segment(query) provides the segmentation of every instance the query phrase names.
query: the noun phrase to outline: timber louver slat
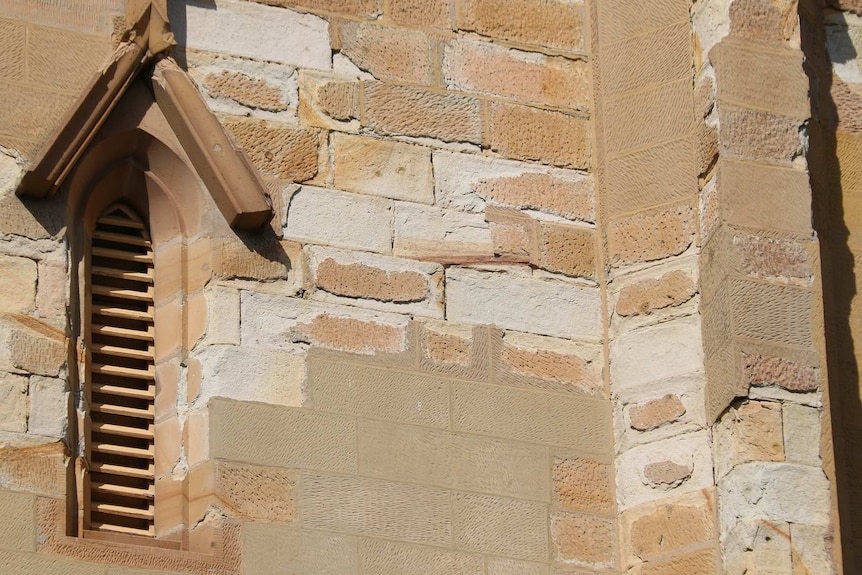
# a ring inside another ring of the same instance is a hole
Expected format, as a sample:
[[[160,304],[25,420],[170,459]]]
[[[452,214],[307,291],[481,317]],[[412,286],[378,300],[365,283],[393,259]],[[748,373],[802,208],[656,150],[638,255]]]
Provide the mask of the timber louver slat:
[[[90,246],[87,291],[90,298],[87,339],[88,356],[86,389],[89,412],[86,446],[89,471],[85,506],[87,529],[150,536],[154,535],[154,436],[153,432],[155,385],[153,305],[153,252],[146,226],[131,209],[119,204],[107,209],[97,221]]]

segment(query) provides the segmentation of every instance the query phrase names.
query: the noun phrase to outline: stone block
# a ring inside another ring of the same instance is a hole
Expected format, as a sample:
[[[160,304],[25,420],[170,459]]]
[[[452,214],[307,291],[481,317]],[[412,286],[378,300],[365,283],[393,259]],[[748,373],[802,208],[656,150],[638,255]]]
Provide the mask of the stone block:
[[[363,125],[375,132],[385,135],[401,135],[421,137],[428,137],[450,142],[468,142],[479,145],[482,141],[480,101],[473,97],[455,94],[434,92],[414,87],[398,86],[372,81],[368,81],[363,84],[365,105]]]
[[[496,381],[519,386],[533,387],[565,392],[577,392],[599,397],[604,397],[603,369],[599,345],[577,343],[559,339],[520,333],[510,331],[504,334],[498,363],[495,367],[494,376]]]
[[[417,315],[442,318],[443,297],[442,290],[443,268],[436,264],[321,247],[310,247],[308,251],[311,278],[317,288],[311,295],[315,300],[361,306],[384,311],[407,312]]]
[[[7,313],[28,313],[32,311],[35,303],[37,276],[37,267],[34,261],[23,257],[7,256],[0,256],[0,310]]]
[[[776,386],[791,392],[810,392],[815,391],[819,388],[820,376],[820,369],[798,361],[777,357],[742,353],[742,368],[745,385],[761,387],[770,386]]]
[[[343,22],[339,28],[342,44],[341,53],[350,59],[358,68],[369,73],[377,79],[411,84],[430,85],[434,82],[435,46],[431,38],[420,31],[401,28],[392,28],[366,22]]]
[[[622,510],[644,503],[659,500],[672,495],[695,492],[713,486],[713,465],[709,433],[705,431],[697,431],[630,448],[617,457],[616,463],[617,475],[616,495],[619,506]]]
[[[716,556],[716,552],[712,545],[701,550],[693,551],[665,560],[649,562],[635,569],[632,573],[636,575],[692,575],[697,574],[710,575],[715,572],[719,560]]]
[[[831,550],[827,548],[827,531],[823,527],[803,525],[790,525],[790,536],[794,569],[802,572],[806,570],[813,574],[828,574],[833,570],[833,564]]]
[[[599,461],[576,457],[558,455],[553,458],[553,497],[552,502],[555,507],[567,511],[580,511],[589,513],[610,514],[614,511],[615,503],[613,492],[613,470],[611,466]]]
[[[696,229],[696,214],[690,205],[678,204],[674,206],[650,210],[627,216],[623,216],[609,222],[608,245],[611,265],[618,267],[629,264],[659,260],[684,252],[694,241]]]
[[[688,547],[714,541],[716,537],[717,531],[714,493],[710,489],[636,507],[625,513],[622,518],[624,533],[628,532],[628,542],[630,546],[626,551],[629,561],[651,561],[677,552]]]
[[[544,275],[524,269],[514,268],[496,271],[453,267],[446,270],[447,319],[463,323],[491,323],[507,329],[565,338],[595,340],[599,338],[601,329],[599,295],[598,290],[594,287],[558,276]]]
[[[390,202],[382,199],[304,186],[292,198],[288,207],[287,223],[284,232],[286,237],[306,243],[322,244],[351,249],[387,253],[391,251],[392,237],[390,223],[392,216]]]
[[[200,393],[196,400],[199,405],[204,405],[211,397],[226,397],[239,400],[264,402],[281,405],[300,406],[302,401],[302,386],[304,379],[304,358],[300,355],[289,352],[230,345],[213,345],[203,349],[194,356],[201,364],[201,376]]]
[[[425,321],[420,324],[420,342],[423,357],[438,363],[468,367],[475,362],[482,362],[487,352],[485,348],[480,349],[479,343],[474,337],[474,329],[470,326],[464,326],[446,321]]]
[[[400,351],[406,347],[406,334],[407,318],[401,315],[378,312],[340,305],[320,303],[286,296],[244,292],[241,297],[241,312],[243,320],[241,330],[243,344],[271,349],[301,351],[297,343],[309,343],[368,355],[376,350]]]
[[[784,448],[785,459],[789,462],[815,466],[821,466],[820,448],[821,438],[821,415],[820,410],[810,407],[788,403],[783,406],[782,413]]]
[[[69,295],[69,290],[65,254],[60,258],[48,258],[41,260],[38,264],[38,278],[35,301],[35,316],[58,328],[64,328],[68,320],[66,311]]]
[[[298,516],[299,476],[297,472],[277,468],[256,466],[227,461],[218,461],[215,470],[216,475],[214,493],[217,509],[231,517],[239,517],[244,519],[289,522],[296,520]]]
[[[715,68],[718,101],[739,106],[763,110],[804,120],[811,115],[808,97],[808,80],[802,68],[803,55],[801,50],[789,48],[781,50],[771,46],[767,49],[759,49],[749,43],[727,41],[719,44],[710,51],[710,59]]]
[[[734,331],[739,336],[777,343],[806,347],[813,345],[812,322],[812,296],[809,291],[788,286],[774,286],[751,281],[733,280],[731,284],[731,297],[734,304],[733,309]]]
[[[434,151],[433,156],[436,201],[438,206],[472,212],[482,212],[487,204],[496,205],[523,210],[536,210],[573,220],[579,220],[591,223],[595,221],[595,191],[593,178],[577,171],[548,168],[531,164],[469,154],[460,154],[442,151]]]
[[[703,355],[700,319],[696,318],[681,318],[652,327],[638,329],[624,334],[614,340],[610,345],[611,371],[611,384],[616,394],[631,389],[637,389],[646,384],[692,373],[700,373],[703,369]]]
[[[28,377],[4,372],[0,372],[0,430],[14,432],[23,433],[27,431],[28,402]]]
[[[67,431],[69,411],[69,393],[66,380],[39,376],[31,376],[29,383],[29,415],[27,423],[28,434],[46,436],[64,440],[67,436]]]
[[[366,575],[385,575],[396,573],[407,575],[484,575],[483,557],[479,555],[402,543],[360,537],[359,545],[360,571]]]
[[[595,229],[549,222],[540,222],[538,233],[538,265],[544,269],[574,277],[580,277],[594,280],[597,276],[597,239]]]
[[[405,143],[335,133],[331,141],[334,166],[334,185],[338,188],[346,191],[427,204],[434,203],[434,189],[430,149]]]
[[[430,27],[452,29],[452,24],[450,13],[450,2],[446,0],[391,0],[384,15],[388,19],[397,24],[414,28],[423,28]]]
[[[551,514],[551,536],[554,548],[553,555],[558,562],[568,563],[591,568],[610,568],[615,564],[614,553],[616,546],[615,522],[612,518],[575,513],[565,513],[557,512]]]
[[[26,26],[25,22],[4,19],[0,19],[0,57],[0,77],[11,82],[23,82],[25,78],[26,50]]]
[[[691,133],[694,126],[692,122],[693,111],[691,80],[685,79],[608,100],[607,104],[614,112],[605,119],[605,129],[607,152],[609,156],[621,155],[625,152],[647,147],[678,139]]]
[[[616,314],[624,317],[642,315],[647,315],[654,311],[678,306],[690,300],[696,294],[696,286],[691,277],[682,270],[677,270],[667,273],[656,279],[646,279],[631,284],[621,289],[615,305]]]
[[[497,439],[388,423],[360,420],[358,428],[358,470],[361,475],[406,483],[415,483],[542,501],[548,500],[547,448],[523,444]]]
[[[790,527],[786,522],[742,521],[733,526],[729,534],[722,538],[723,564],[725,569],[730,572],[765,572],[792,575],[792,560],[790,534]]]
[[[35,520],[36,512],[35,508],[36,504],[35,497],[31,494],[0,490],[0,515],[4,518],[0,525],[0,549],[32,552],[36,551],[36,529]],[[7,573],[15,573],[18,569],[10,569]]]
[[[0,314],[0,339],[5,345],[0,351],[0,368],[12,371],[21,370],[35,374],[55,377],[59,375],[66,362],[67,354],[66,337],[61,331],[32,317],[16,314]]]
[[[323,575],[337,573],[341,575],[359,575],[356,538],[351,536],[328,533],[306,529],[301,530],[281,525],[254,523],[246,523],[243,529],[243,569],[247,575],[288,575],[299,573],[310,575]]]
[[[548,554],[547,521],[547,508],[543,504],[504,498],[462,493],[456,493],[453,499],[453,515],[455,548],[498,555],[503,555],[535,561],[545,560]]]
[[[81,34],[76,32],[59,30],[55,28],[45,28],[38,26],[31,26],[28,32],[27,47],[27,71],[29,83],[52,89],[77,92],[83,89],[92,76],[97,72],[111,52],[111,43],[108,38]]]
[[[659,144],[608,159],[606,172],[607,188],[605,201],[609,215],[614,216],[667,203],[672,201],[690,199],[697,194],[697,176],[693,153],[694,143],[689,137]]]
[[[462,382],[454,382],[453,387],[453,428],[457,431],[502,437],[523,441],[570,448],[579,454],[603,457],[611,450],[610,426],[608,419],[610,415],[610,404],[606,401],[591,398],[519,389],[496,385]]]
[[[788,232],[810,237],[811,223],[811,208],[810,185],[806,172],[799,170],[732,161],[723,159],[719,162],[717,183],[721,213],[727,223],[741,226]],[[782,210],[774,210],[775,205],[782,205]]]
[[[549,566],[545,563],[537,563],[505,558],[491,557],[487,557],[487,575],[549,575]]]
[[[601,40],[602,44],[616,42],[648,31],[665,27],[671,24],[689,20],[689,8],[684,1],[676,0],[661,0],[650,2],[642,0],[623,4],[616,4],[600,5],[599,10],[599,18],[608,26],[603,26]]]
[[[223,70],[217,73],[210,73],[205,76],[203,84],[210,96],[214,98],[225,98],[250,109],[259,109],[271,112],[281,112],[287,109],[287,95],[277,86],[269,83],[266,79],[253,77],[243,72]]]
[[[477,32],[482,35],[523,44],[533,45],[573,52],[584,51],[583,6],[580,2],[550,3],[539,0],[465,0],[458,5],[456,16],[456,25],[458,29]]]
[[[628,411],[630,427],[638,431],[648,431],[677,420],[686,413],[686,407],[677,395],[668,394],[663,397],[633,406]]]
[[[494,206],[486,207],[485,219],[490,227],[495,256],[500,262],[513,263],[539,263],[538,221],[532,217],[520,211],[509,208],[501,208]]]
[[[788,165],[797,157],[802,154],[802,142],[799,130],[802,121],[794,117],[769,112],[738,107],[726,103],[719,106],[719,137],[722,157],[729,157]]]
[[[359,84],[355,77],[335,75],[308,70],[299,70],[299,116],[301,123],[315,127],[351,133],[359,133]]]
[[[653,30],[646,34],[633,37],[605,46],[602,51],[602,89],[604,97],[611,97],[641,90],[648,86],[669,83],[688,77],[691,72],[691,31],[688,22],[678,22],[668,26]]]
[[[733,469],[736,465],[752,461],[783,461],[785,455],[782,431],[782,411],[780,403],[749,401],[729,410],[715,428],[716,454],[716,477],[721,478]]]
[[[791,45],[798,43],[799,25],[798,13],[791,0],[782,0],[773,3],[760,0],[746,0],[732,6],[729,12],[731,28],[731,32],[734,37],[747,39],[757,43],[763,43],[775,45],[776,41],[789,41]],[[832,5],[852,4],[852,0],[848,2],[839,0]]]
[[[266,0],[266,4],[285,7],[292,7],[309,8],[317,11],[332,12],[365,18],[373,19],[379,16],[381,11],[381,0]]]
[[[303,14],[295,11],[232,0],[219,0],[214,10],[211,2],[197,0],[183,4],[170,4],[167,15],[171,21],[184,23],[183,33],[177,39],[179,46],[189,49],[221,53],[264,61],[272,61],[304,68],[325,70],[331,68],[331,57],[328,21],[311,14]]]
[[[740,261],[743,270],[750,277],[799,285],[810,285],[813,274],[805,244],[791,240],[775,239],[740,233],[736,233],[733,238],[733,246]]]
[[[351,534],[357,534],[436,546],[449,546],[452,540],[451,493],[442,489],[406,485],[371,479],[303,472],[302,481],[301,507],[304,527]]]
[[[64,114],[73,102],[70,97],[57,91],[38,87],[21,86],[4,83],[0,90],[0,124],[3,134],[16,135],[25,135],[24,140],[30,142],[29,147],[37,149],[41,144],[60,123]],[[19,146],[8,146],[17,140],[6,140],[4,135],[3,146],[15,148]],[[30,220],[22,216],[22,221]],[[38,225],[29,221],[28,225]],[[53,234],[59,230],[52,230]],[[44,226],[44,222],[39,223]]]
[[[0,448],[0,487],[7,489],[56,498],[63,498],[66,493],[66,468],[68,457],[65,445],[59,441],[44,443],[45,438],[36,438],[35,443]]]
[[[522,103],[544,105],[553,107],[584,110],[589,109],[591,88],[589,64],[585,61],[539,55],[533,52],[524,52],[488,43],[457,39],[444,44],[442,70],[444,85],[451,90],[474,92],[516,100]]]
[[[395,233],[393,250],[395,255],[415,259],[436,261],[442,263],[458,263],[480,261],[492,261],[494,257],[494,247],[490,229],[481,214],[471,214],[453,210],[402,202],[395,205]]]
[[[309,382],[306,391],[310,407],[322,411],[444,429],[449,427],[449,382],[443,378],[402,371],[388,370],[367,366],[338,363],[321,358],[316,358],[307,365]]]
[[[722,537],[738,521],[752,521],[756,520],[781,521],[816,526],[827,526],[830,521],[830,492],[829,481],[820,468],[788,463],[766,462],[752,462],[738,465],[719,482],[719,499],[722,503],[719,509]]]
[[[320,142],[320,135],[318,130],[290,124],[271,122],[261,120],[235,117],[228,117],[223,120],[223,124],[237,140],[258,170],[263,174],[278,178],[300,182],[313,178],[318,172],[318,149]]]
[[[225,344],[230,345],[240,345],[240,298],[238,290],[214,286],[206,292],[208,313],[207,314],[207,326],[206,335],[203,343],[209,345]]]
[[[211,455],[214,459],[224,459],[264,466],[298,468],[351,473],[356,471],[356,434],[355,423],[352,418],[314,412],[306,409],[240,402],[214,398],[209,404]],[[260,438],[271,438],[261,442]]]
[[[587,169],[591,166],[590,122],[584,118],[558,112],[505,103],[491,103],[486,134],[486,139],[492,149],[509,158],[520,160],[534,160],[559,166],[580,169]]]

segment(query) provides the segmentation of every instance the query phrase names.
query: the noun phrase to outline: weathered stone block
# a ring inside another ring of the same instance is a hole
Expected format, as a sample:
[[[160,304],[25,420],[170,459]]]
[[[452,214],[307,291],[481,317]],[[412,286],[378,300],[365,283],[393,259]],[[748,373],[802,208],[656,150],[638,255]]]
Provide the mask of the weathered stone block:
[[[469,214],[454,210],[425,206],[402,202],[395,205],[395,234],[393,250],[395,255],[415,259],[436,261],[442,263],[459,263],[481,261],[494,261],[494,246],[489,225],[485,221],[481,214]]]
[[[423,85],[431,85],[434,79],[434,42],[425,34],[417,30],[385,27],[365,22],[345,22],[339,26],[342,44],[341,53],[346,56],[360,69],[369,73],[377,79]]]
[[[674,422],[686,412],[685,406],[678,396],[669,394],[661,398],[649,401],[632,407],[629,411],[629,416],[630,426],[634,429],[640,431],[648,431],[665,424]]]
[[[22,433],[26,432],[27,428],[28,402],[28,381],[27,377],[4,372],[0,372],[0,430]]]
[[[430,149],[403,143],[341,134],[332,134],[332,148],[334,167],[334,185],[338,188],[347,191],[428,204],[434,203],[433,179]]]
[[[654,311],[680,305],[690,300],[696,292],[696,287],[691,277],[682,270],[677,270],[667,273],[656,279],[646,279],[621,288],[615,307],[616,314],[624,317],[648,314]]]
[[[591,166],[591,151],[589,122],[581,117],[564,114],[559,112],[503,103],[491,103],[486,137],[492,149],[512,159],[541,161],[559,166],[587,169]]]
[[[566,513],[556,512],[551,515],[551,535],[554,546],[554,555],[557,561],[595,568],[611,568],[614,564],[614,554],[616,537],[614,520],[610,518],[576,513]]]
[[[589,64],[585,61],[543,56],[530,52],[523,52],[491,44],[458,39],[444,45],[442,74],[446,87],[452,90],[469,91],[515,99],[523,103],[545,105],[554,107],[585,110],[589,108],[591,86]]]
[[[458,5],[456,24],[459,29],[473,31],[483,35],[516,42],[575,52],[584,50],[583,13],[582,3],[549,3],[538,0],[466,0]]]
[[[821,415],[820,410],[815,408],[787,403],[783,405],[782,413],[784,448],[785,461],[814,466],[821,465],[820,447],[821,439]]]
[[[233,401],[222,399],[213,399],[209,405],[211,456],[215,459],[227,459],[235,461],[267,466],[313,469],[346,473],[353,473],[356,469],[356,436],[355,421],[351,418],[315,412],[305,409]],[[277,440],[262,441],[258,438],[277,438]]]
[[[745,384],[752,386],[777,386],[792,392],[810,392],[815,391],[819,388],[820,372],[818,368],[795,361],[778,357],[761,356],[743,353],[742,360],[742,368]]]
[[[0,318],[0,340],[5,344],[0,351],[0,369],[21,370],[35,374],[55,377],[59,375],[67,359],[66,336],[57,329],[29,316],[14,314],[2,314]]]
[[[500,555],[506,555],[536,561],[545,560],[548,553],[547,526],[547,508],[543,504],[496,497],[457,493],[453,499],[453,520],[455,528],[454,537],[456,548]]]
[[[229,117],[222,120],[225,126],[239,142],[255,166],[264,174],[279,178],[300,182],[313,178],[318,172],[318,147],[321,139],[318,130],[295,125],[234,117]]]
[[[503,328],[558,337],[591,340],[598,339],[600,335],[600,313],[599,294],[597,289],[576,281],[515,268],[506,271],[484,270],[469,268],[449,268],[446,274],[447,318],[461,323],[493,323]]]
[[[401,134],[411,136],[436,138],[445,141],[481,143],[481,120],[480,101],[472,97],[460,95],[427,91],[419,88],[393,85],[369,81],[364,83],[365,112],[363,125],[378,133],[386,135]]]
[[[613,512],[615,501],[613,495],[613,471],[610,465],[594,460],[574,457],[558,457],[554,457],[553,466],[553,503],[565,511],[582,511],[590,513],[609,514]]]
[[[694,240],[696,228],[696,214],[690,205],[680,204],[667,208],[661,208],[618,218],[609,222],[608,241],[608,250],[610,254],[610,263],[617,267],[628,264],[658,260],[684,252]]]
[[[538,265],[544,269],[566,275],[591,279],[596,279],[597,271],[596,254],[597,250],[595,229],[548,222],[540,222],[538,233]]]
[[[475,155],[435,151],[433,157],[435,184],[435,198],[439,206],[456,208],[467,212],[482,212],[487,204],[496,205],[518,209],[534,209],[573,220],[580,220],[592,223],[595,219],[595,198],[594,181],[592,177],[576,171],[546,168],[537,165]]]
[[[689,546],[714,541],[716,534],[715,496],[711,490],[706,490],[663,501],[657,504],[648,504],[631,509],[623,515],[624,531],[628,530],[630,547],[628,551],[631,561],[649,561],[675,552]]]
[[[387,423],[361,420],[358,427],[359,443],[358,449],[359,471],[360,475],[402,482],[427,484],[453,489],[459,489],[543,501],[548,500],[547,448],[489,438]]]
[[[797,118],[764,111],[741,108],[724,103],[719,106],[719,134],[722,157],[727,156],[744,159],[765,161],[787,165],[803,152],[799,129],[801,121]]]
[[[355,77],[335,75],[308,70],[300,70],[298,79],[299,115],[300,120],[304,125],[351,133],[359,133],[359,84]]]

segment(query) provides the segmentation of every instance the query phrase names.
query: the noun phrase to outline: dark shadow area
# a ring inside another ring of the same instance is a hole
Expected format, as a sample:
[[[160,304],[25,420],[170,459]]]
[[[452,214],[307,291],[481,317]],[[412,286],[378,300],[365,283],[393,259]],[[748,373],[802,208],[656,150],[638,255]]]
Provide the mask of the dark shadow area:
[[[852,226],[857,227],[856,235],[862,232],[862,218],[852,221],[853,214],[845,211],[850,190],[843,189],[851,172],[842,175],[841,160],[848,163],[852,158],[839,158],[839,110],[833,98],[832,62],[827,47],[826,13],[830,8],[825,0],[801,0],[799,4],[802,47],[805,57],[805,71],[809,79],[812,114],[809,130],[809,148],[807,157],[811,181],[814,227],[820,240],[829,393],[830,397],[841,546],[844,572],[849,575],[862,572],[862,525],[862,407],[859,390],[859,368],[855,355],[851,317],[853,299],[859,290],[854,269],[854,255],[850,243]],[[849,37],[838,39],[841,49],[833,51],[833,58],[850,61],[858,58]],[[834,35],[843,33],[839,28],[828,30],[834,47]],[[862,254],[862,243],[855,249]]]

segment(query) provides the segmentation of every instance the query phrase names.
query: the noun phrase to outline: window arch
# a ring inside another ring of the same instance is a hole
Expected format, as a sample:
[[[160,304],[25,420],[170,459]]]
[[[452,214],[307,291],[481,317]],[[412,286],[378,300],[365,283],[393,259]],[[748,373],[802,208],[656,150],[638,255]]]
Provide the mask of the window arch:
[[[155,516],[155,406],[154,254],[148,227],[132,208],[122,202],[110,206],[98,217],[92,230],[87,258],[85,291],[88,299],[85,317],[85,343],[87,351],[84,392],[87,409],[85,423],[85,458],[88,471],[84,487],[84,529],[154,536]]]

